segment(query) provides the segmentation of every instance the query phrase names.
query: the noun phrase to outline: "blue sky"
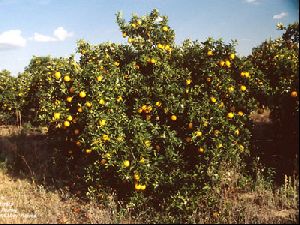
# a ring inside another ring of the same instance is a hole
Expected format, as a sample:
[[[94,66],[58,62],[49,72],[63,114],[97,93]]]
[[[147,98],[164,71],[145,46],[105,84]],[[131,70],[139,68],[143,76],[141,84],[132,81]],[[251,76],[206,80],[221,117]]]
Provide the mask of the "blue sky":
[[[281,22],[285,25],[299,20],[299,0],[294,0],[0,0],[0,70],[7,69],[14,74],[23,71],[33,55],[40,56],[50,55],[55,56],[67,56],[75,52],[77,40],[84,39],[93,44],[109,41],[121,43],[125,42],[115,21],[115,13],[120,10],[128,21],[133,13],[143,15],[150,12],[153,8],[157,8],[160,13],[169,17],[169,24],[176,32],[176,43],[180,44],[186,38],[203,41],[208,37],[221,38],[227,43],[232,39],[238,39],[237,51],[241,55],[247,55],[251,53],[251,49],[266,39],[279,37],[283,31],[276,31],[276,24]]]

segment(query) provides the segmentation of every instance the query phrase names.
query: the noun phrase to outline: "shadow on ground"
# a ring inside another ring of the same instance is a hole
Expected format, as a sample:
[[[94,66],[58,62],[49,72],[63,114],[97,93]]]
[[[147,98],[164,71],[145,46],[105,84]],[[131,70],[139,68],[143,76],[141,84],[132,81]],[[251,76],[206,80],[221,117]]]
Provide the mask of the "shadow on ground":
[[[279,133],[276,126],[270,119],[270,112],[265,110],[262,114],[254,114],[253,119],[254,124],[252,140],[252,150],[251,154],[252,158],[259,157],[261,162],[266,168],[270,168],[274,170],[275,174],[274,178],[277,183],[281,184],[284,180],[285,175],[291,176],[295,175],[295,176],[299,175],[299,163],[298,159],[299,155],[299,134],[292,136],[286,136],[282,137],[278,136]]]
[[[51,141],[49,141],[48,136],[40,132],[32,131],[26,131],[13,127],[2,127],[0,133],[0,161],[5,162],[8,173],[14,178],[28,179],[37,184],[41,184],[50,189],[66,189],[71,192],[80,194],[81,186],[79,181],[78,183],[78,177],[72,169],[67,166],[66,158],[61,153],[51,146]]]

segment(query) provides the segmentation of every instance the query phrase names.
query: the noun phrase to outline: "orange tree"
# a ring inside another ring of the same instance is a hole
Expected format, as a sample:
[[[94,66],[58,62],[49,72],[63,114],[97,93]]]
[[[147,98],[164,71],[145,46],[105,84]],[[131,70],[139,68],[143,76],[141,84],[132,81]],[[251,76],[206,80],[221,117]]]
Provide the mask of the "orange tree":
[[[243,163],[242,159],[249,151],[251,124],[249,120],[249,114],[257,105],[254,95],[265,90],[261,72],[252,68],[252,63],[235,55],[234,43],[226,45],[221,40],[217,41],[210,39],[202,43],[186,41],[181,47],[174,44],[175,32],[169,27],[167,17],[161,15],[154,9],[150,14],[142,17],[134,16],[127,23],[118,13],[117,22],[128,45],[106,43],[94,46],[82,41],[78,41],[79,64],[72,59],[34,58],[26,71],[33,76],[28,97],[28,108],[35,108],[37,115],[33,115],[49,125],[49,134],[54,137],[58,146],[72,163],[72,171],[79,171],[83,175],[88,186],[87,194],[91,197],[101,197],[102,190],[106,188],[115,190],[121,200],[126,200],[128,209],[148,211],[148,215],[155,219],[156,212],[164,211],[169,221],[187,221],[188,217],[195,209],[201,196],[215,189],[220,190],[226,172],[226,176],[235,170],[242,168]]]
[[[12,76],[11,75],[9,71],[5,70],[1,71],[0,72],[0,124],[10,124],[15,122],[16,117],[15,113],[18,108],[19,108],[16,99],[17,101],[16,82],[16,78]]]
[[[253,54],[248,57],[254,66],[254,67],[263,72],[266,82],[271,86],[271,94],[266,95],[267,103],[271,110],[271,116],[274,122],[274,131],[276,135],[277,144],[283,148],[282,152],[278,152],[276,153],[289,160],[294,160],[295,154],[297,155],[299,135],[299,96],[299,57],[299,23],[289,24],[286,28],[283,24],[278,24],[277,28],[284,31],[283,36],[275,40],[269,40],[264,42],[253,50]]]
[[[65,78],[60,74],[65,74],[65,76],[77,70],[73,69],[75,63],[72,57],[68,59],[61,58],[41,57],[33,57],[29,65],[25,69],[24,73],[18,77],[18,81],[19,85],[18,90],[18,95],[22,97],[21,101],[22,103],[22,114],[25,121],[28,121],[36,125],[48,125],[53,118],[48,112],[59,108],[61,111],[66,109],[64,96],[68,89],[68,84],[62,80]]]
[[[124,36],[130,45],[120,45],[107,43],[97,46],[91,46],[83,41],[79,43],[78,51],[81,55],[80,61],[81,73],[76,82],[76,103],[78,120],[67,129],[71,130],[78,127],[77,138],[72,140],[82,149],[88,162],[86,179],[89,185],[89,195],[97,194],[103,185],[113,187],[122,196],[130,200],[129,207],[136,209],[147,209],[165,210],[167,216],[175,218],[178,213],[191,213],[197,205],[198,197],[218,186],[224,175],[223,170],[234,170],[242,164],[241,157],[249,152],[250,128],[249,114],[256,106],[255,98],[256,90],[250,87],[259,86],[258,92],[264,90],[261,72],[252,69],[251,64],[236,56],[233,44],[226,45],[221,41],[209,40],[201,44],[186,43],[180,47],[174,45],[174,32],[168,25],[167,17],[163,17],[155,10],[145,17],[134,16],[127,24],[118,13],[117,21]]]

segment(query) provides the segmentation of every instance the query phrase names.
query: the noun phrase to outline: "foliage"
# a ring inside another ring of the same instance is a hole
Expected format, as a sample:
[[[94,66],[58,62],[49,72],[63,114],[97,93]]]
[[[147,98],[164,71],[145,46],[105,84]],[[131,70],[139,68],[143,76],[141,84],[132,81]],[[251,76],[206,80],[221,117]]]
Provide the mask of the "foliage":
[[[165,216],[172,222],[186,222],[197,207],[202,196],[208,196],[211,191],[220,192],[225,184],[221,183],[230,171],[243,170],[244,158],[249,154],[251,137],[252,125],[249,115],[271,95],[275,99],[285,99],[278,101],[281,107],[287,96],[294,101],[284,109],[294,114],[297,99],[289,94],[294,91],[298,92],[298,65],[296,51],[298,38],[295,25],[291,25],[279,41],[267,41],[253,51],[253,55],[247,58],[236,56],[235,42],[226,44],[221,40],[208,39],[202,43],[187,40],[180,46],[175,45],[175,32],[168,24],[168,17],[160,15],[156,9],[149,14],[141,17],[135,15],[127,23],[118,12],[117,21],[123,36],[129,44],[104,43],[92,46],[81,39],[78,43],[77,53],[81,55],[78,63],[73,56],[66,58],[34,57],[23,73],[16,78],[11,77],[7,71],[1,72],[1,97],[0,106],[5,115],[10,115],[8,110],[20,109],[25,119],[33,124],[48,126],[50,138],[55,141],[56,147],[65,158],[72,171],[84,179],[88,187],[87,195],[92,198],[99,198],[103,200],[103,190],[113,190],[130,211],[136,212],[142,210],[152,217],[157,212],[165,211]],[[218,200],[212,197],[208,203],[213,210]]]
[[[15,78],[11,76],[10,72],[6,70],[2,70],[4,71],[0,71],[0,124],[7,124],[14,123],[15,121],[15,112],[18,108],[18,106],[16,103],[16,97],[17,99],[16,90],[16,85]]]
[[[289,24],[287,28],[282,24],[277,25],[277,29],[284,31],[282,37],[274,40],[267,40],[253,50],[253,54],[248,57],[255,67],[263,73],[266,81],[271,88],[271,93],[265,96],[267,100],[267,105],[271,110],[271,116],[274,123],[274,128],[277,135],[277,143],[285,147],[286,151],[281,153],[284,158],[289,158],[293,160],[297,153],[299,136],[299,96],[299,57],[299,23]]]

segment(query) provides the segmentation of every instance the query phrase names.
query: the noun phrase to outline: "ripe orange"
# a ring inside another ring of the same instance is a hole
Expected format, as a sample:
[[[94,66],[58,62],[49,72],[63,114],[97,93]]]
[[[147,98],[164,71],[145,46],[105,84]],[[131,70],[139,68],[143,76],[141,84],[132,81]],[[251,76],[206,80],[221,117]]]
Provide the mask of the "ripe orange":
[[[292,91],[291,93],[291,97],[295,97],[293,98],[297,97],[297,91]]]
[[[70,103],[70,101],[71,103],[73,98],[71,97],[67,97],[66,101]]]
[[[228,89],[229,92],[233,92],[234,91],[234,87],[232,86],[231,85]]]
[[[57,80],[61,78],[61,73],[60,72],[56,72],[55,75],[54,75]]]
[[[234,113],[231,112],[227,114],[227,116],[230,120],[231,119],[234,117]]]
[[[99,119],[99,124],[101,127],[105,126],[106,122],[106,120],[104,119],[100,120]]]
[[[140,178],[140,175],[137,173],[134,174],[134,178],[137,182]]]
[[[86,97],[86,93],[83,91],[82,90],[79,94],[80,97],[82,98]]]
[[[225,63],[228,68],[232,67],[231,66],[231,62],[228,60],[226,60]]]
[[[216,103],[216,101],[217,101],[215,97],[210,97],[211,102]]]
[[[150,61],[153,65],[154,64],[157,62],[156,60],[152,58]]]
[[[213,55],[213,51],[209,50],[207,53],[208,56],[212,56]]]
[[[123,163],[124,168],[125,167],[129,167],[130,165],[130,164],[129,160],[125,160]]]
[[[92,105],[92,103],[88,102],[86,102],[86,106],[90,108]]]
[[[196,137],[198,137],[202,136],[202,132],[200,131],[196,131],[195,133]]]
[[[161,102],[158,101],[154,104],[158,107],[162,106],[161,105]]]
[[[246,91],[247,90],[246,86],[242,85],[240,88],[241,91]]]
[[[72,79],[69,78],[71,77],[67,75],[67,76],[64,77],[64,81],[67,82],[68,82]]]
[[[54,113],[54,119],[56,120],[60,119],[60,113]]]
[[[98,80],[99,82],[103,80],[103,78],[100,74],[97,78],[97,82]]]
[[[106,134],[102,135],[103,142],[104,141],[109,141],[110,138],[109,137],[107,134]]]
[[[222,59],[219,63],[219,64],[221,67],[225,65],[225,63]]]
[[[186,81],[186,85],[188,85],[192,83],[192,80],[191,79],[187,79]]]
[[[171,118],[172,121],[176,121],[177,120],[177,116],[176,115],[172,115]]]
[[[198,151],[201,153],[204,153],[205,149],[204,151],[204,148],[200,147],[199,149],[198,147]]]

